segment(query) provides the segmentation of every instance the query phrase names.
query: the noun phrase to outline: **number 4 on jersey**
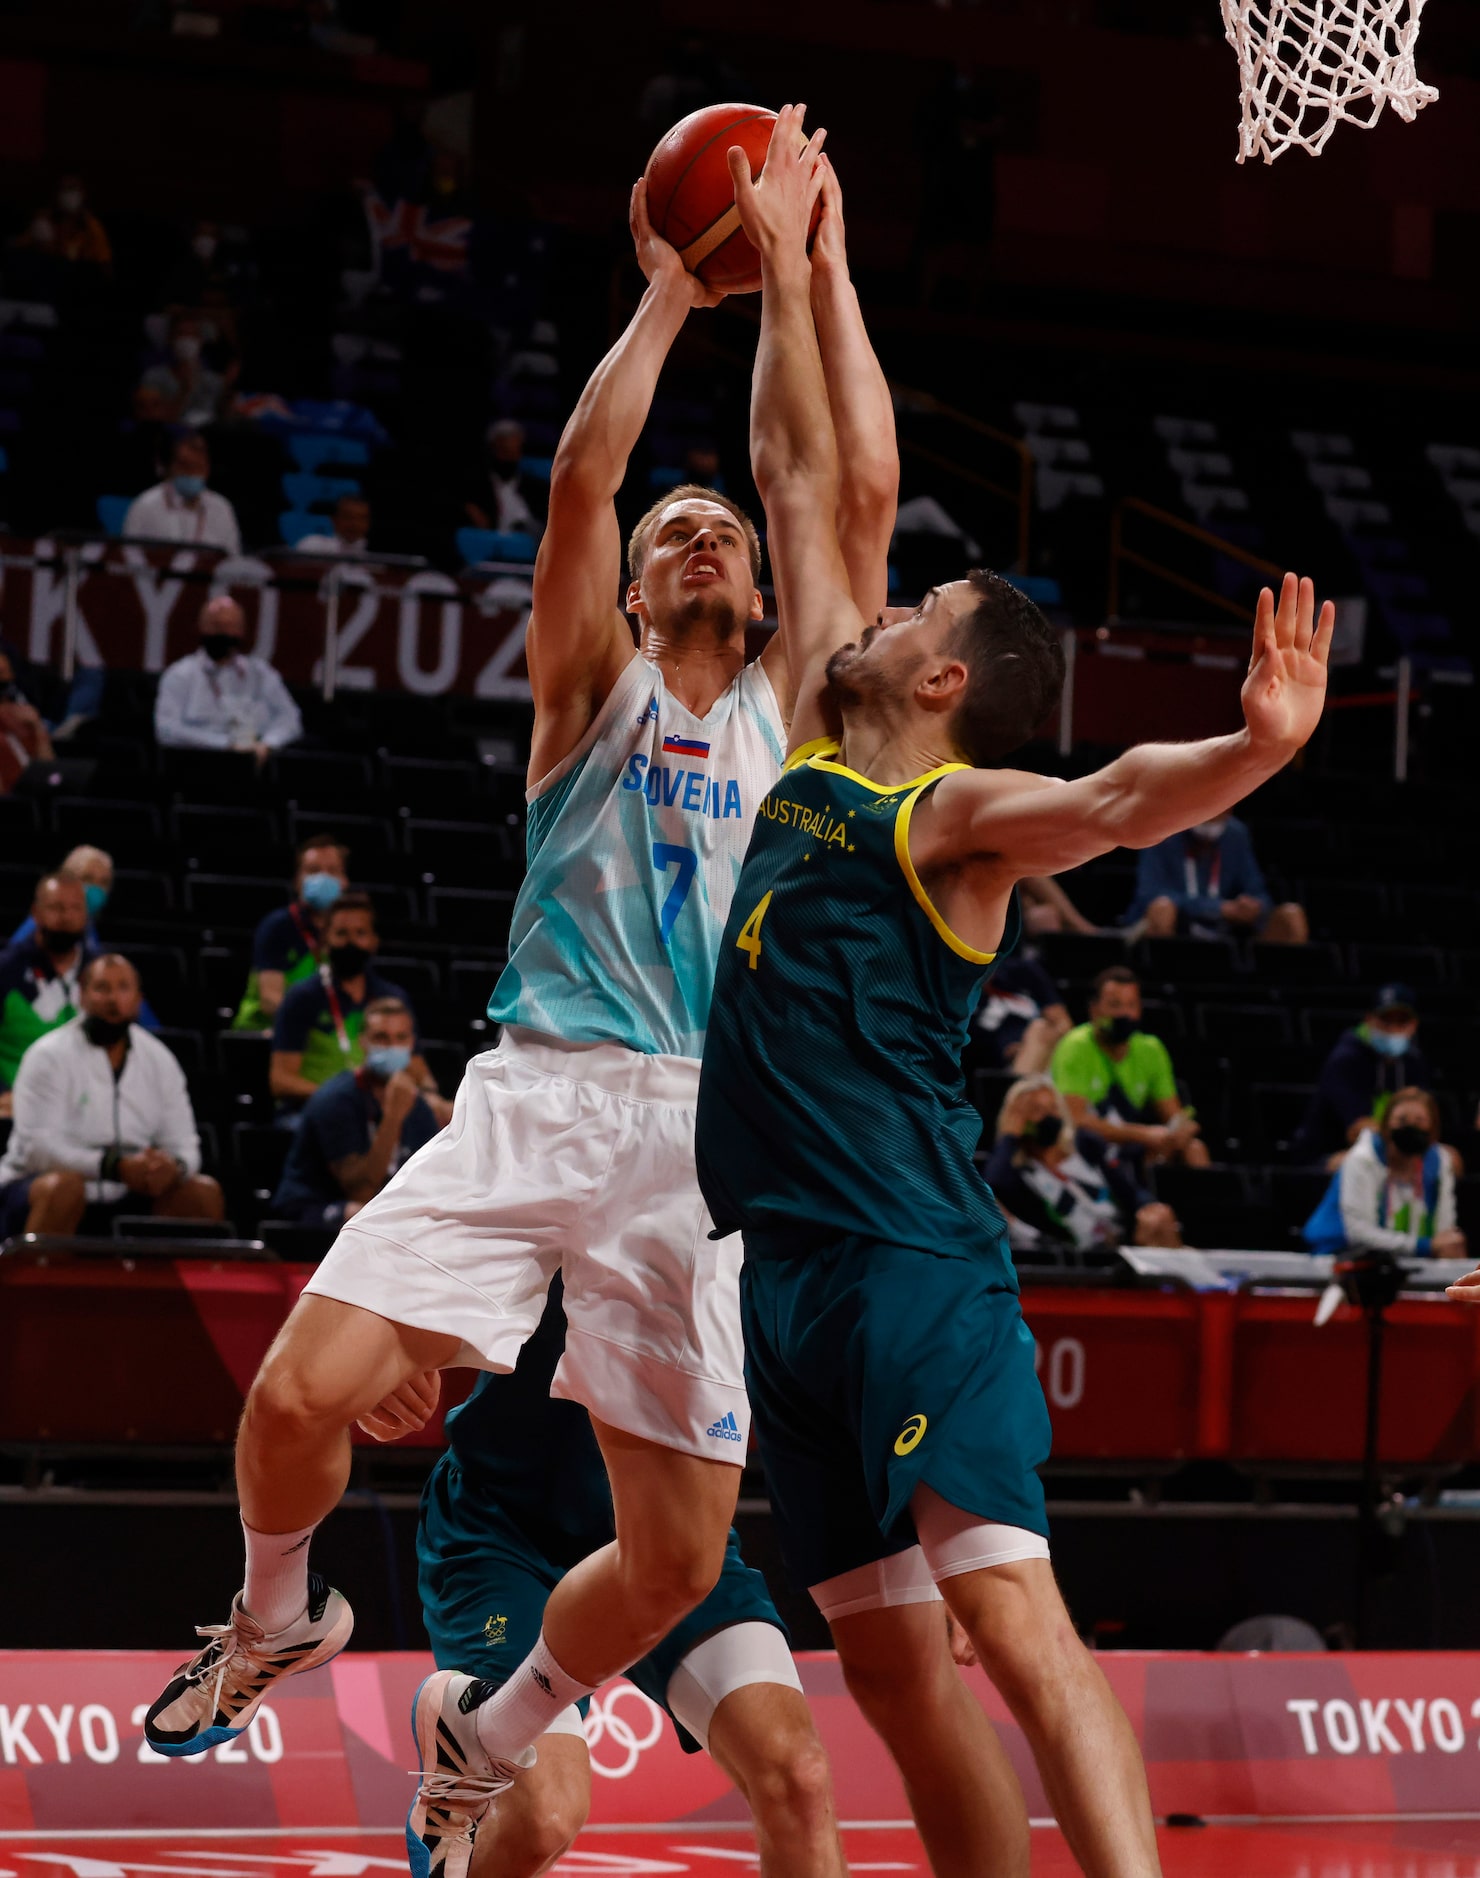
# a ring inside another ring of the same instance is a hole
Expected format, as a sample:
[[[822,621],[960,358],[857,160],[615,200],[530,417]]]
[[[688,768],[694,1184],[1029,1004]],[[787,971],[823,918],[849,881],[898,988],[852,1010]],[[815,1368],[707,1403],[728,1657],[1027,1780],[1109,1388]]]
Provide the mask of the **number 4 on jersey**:
[[[746,921],[736,941],[737,947],[748,953],[750,970],[757,970],[762,947],[760,932],[761,926],[772,899],[774,890],[768,890]]]

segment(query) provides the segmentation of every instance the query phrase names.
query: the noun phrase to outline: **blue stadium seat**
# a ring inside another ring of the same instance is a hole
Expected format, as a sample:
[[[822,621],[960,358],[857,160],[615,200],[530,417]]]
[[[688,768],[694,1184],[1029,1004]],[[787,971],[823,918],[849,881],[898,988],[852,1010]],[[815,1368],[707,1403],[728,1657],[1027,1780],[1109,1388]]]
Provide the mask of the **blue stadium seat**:
[[[549,482],[553,468],[553,458],[544,456],[522,456],[520,462],[520,471],[522,475],[536,481]]]
[[[279,532],[284,543],[290,546],[296,545],[304,536],[330,533],[330,522],[324,515],[301,510],[280,512],[278,519]]]
[[[96,511],[99,524],[110,537],[118,538],[122,534],[125,518],[132,501],[132,497],[117,495],[100,495],[96,500]]]
[[[316,473],[326,465],[366,465],[369,461],[369,450],[366,443],[356,438],[317,434],[295,433],[287,439],[288,450],[298,471]]]
[[[316,503],[330,505],[343,496],[357,496],[361,493],[358,480],[353,478],[330,476],[309,472],[291,472],[283,475],[282,484],[284,494],[295,509],[306,510]]]
[[[458,552],[467,566],[483,561],[510,561],[531,562],[535,559],[536,544],[533,538],[525,534],[464,527],[456,532],[455,541]]]

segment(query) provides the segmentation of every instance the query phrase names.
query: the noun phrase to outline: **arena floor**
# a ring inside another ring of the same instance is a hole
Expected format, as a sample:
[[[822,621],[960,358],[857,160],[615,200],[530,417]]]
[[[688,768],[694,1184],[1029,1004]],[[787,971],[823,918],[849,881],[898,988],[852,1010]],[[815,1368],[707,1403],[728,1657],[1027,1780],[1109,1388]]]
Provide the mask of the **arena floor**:
[[[0,1878],[44,1878],[48,1865],[75,1878],[168,1878],[279,1878],[290,1871],[302,1878],[377,1878],[379,1871],[406,1871],[403,1845],[392,1833],[287,1831],[278,1834],[30,1833],[0,1836]],[[1456,1820],[1167,1828],[1160,1833],[1165,1878],[1386,1878],[1480,1878],[1480,1817]],[[645,1878],[662,1874],[712,1873],[756,1867],[753,1842],[747,1832],[687,1828],[659,1831],[623,1828],[592,1831],[552,1870],[569,1878]],[[850,1872],[927,1873],[924,1856],[912,1832],[886,1827],[851,1828],[844,1833]],[[1058,1832],[1044,1828],[1034,1834],[1033,1873],[1044,1878],[1068,1878],[1077,1870]]]

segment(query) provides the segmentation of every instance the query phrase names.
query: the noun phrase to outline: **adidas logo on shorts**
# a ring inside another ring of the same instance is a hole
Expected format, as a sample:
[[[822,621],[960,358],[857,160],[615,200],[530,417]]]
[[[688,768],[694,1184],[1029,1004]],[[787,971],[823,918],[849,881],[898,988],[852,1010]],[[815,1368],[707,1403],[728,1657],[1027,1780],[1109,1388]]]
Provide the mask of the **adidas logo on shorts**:
[[[741,1435],[733,1412],[728,1412],[707,1430],[707,1437],[737,1442],[741,1442]]]

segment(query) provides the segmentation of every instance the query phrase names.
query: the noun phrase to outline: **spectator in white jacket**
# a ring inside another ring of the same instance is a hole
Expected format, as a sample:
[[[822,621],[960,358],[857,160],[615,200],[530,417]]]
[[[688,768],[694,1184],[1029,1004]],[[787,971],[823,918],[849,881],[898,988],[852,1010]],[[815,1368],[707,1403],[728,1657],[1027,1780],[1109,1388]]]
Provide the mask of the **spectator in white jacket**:
[[[1394,1094],[1379,1129],[1364,1128],[1336,1171],[1322,1201],[1303,1229],[1307,1244],[1318,1254],[1386,1252],[1402,1257],[1464,1258],[1467,1248],[1465,1233],[1458,1227],[1453,1157],[1440,1138],[1440,1111],[1431,1092],[1410,1086]]]
[[[238,603],[224,594],[209,601],[199,615],[200,647],[174,663],[161,674],[155,705],[155,736],[161,747],[251,751],[261,764],[272,751],[296,742],[304,731],[301,716],[282,678],[266,660],[245,653],[245,617]]]
[[[133,965],[111,952],[90,960],[80,981],[80,1015],[36,1041],[23,1059],[14,1084],[14,1125],[0,1171],[0,1240],[18,1231],[74,1233],[89,1204],[177,1218],[220,1220],[225,1210],[219,1183],[201,1172],[201,1149],[184,1073],[168,1048],[136,1023],[142,991]]]
[[[203,437],[189,431],[175,439],[165,480],[138,495],[126,511],[122,532],[125,538],[137,537],[217,548],[233,556],[241,553],[241,534],[236,514],[230,500],[207,487],[211,467],[209,451]]]

